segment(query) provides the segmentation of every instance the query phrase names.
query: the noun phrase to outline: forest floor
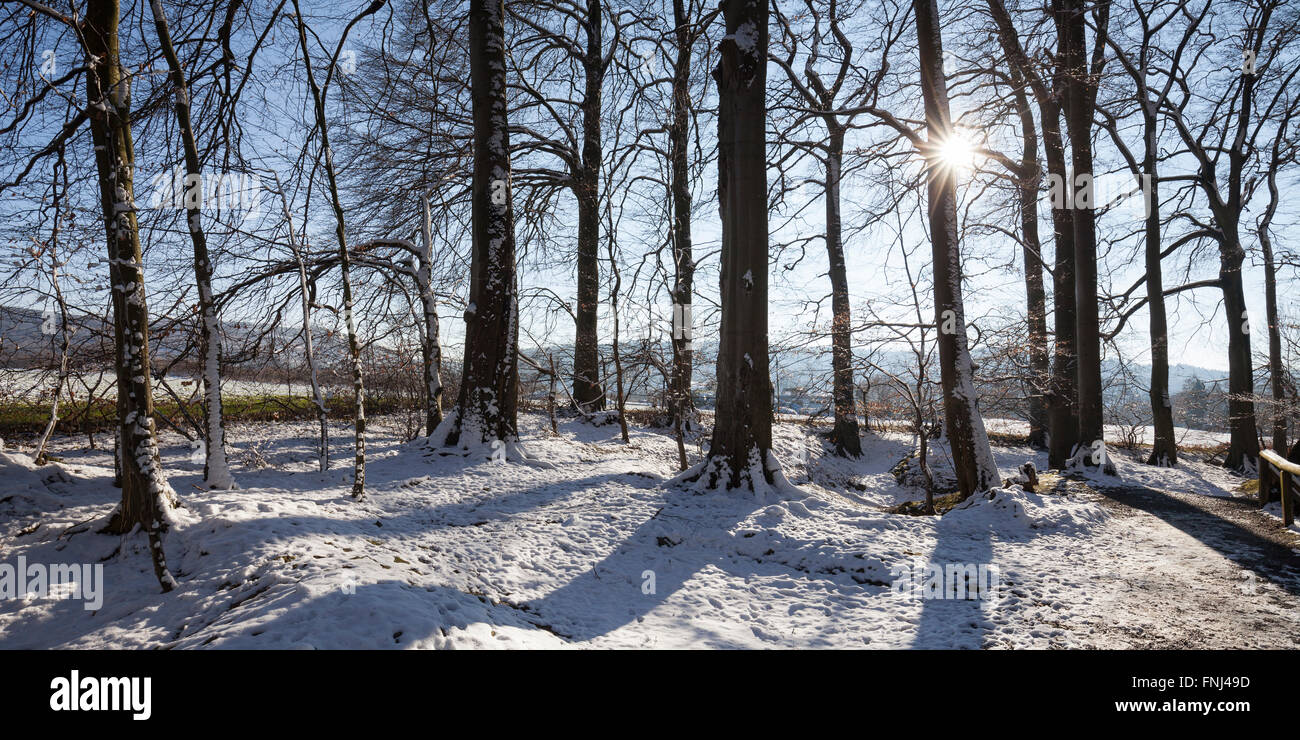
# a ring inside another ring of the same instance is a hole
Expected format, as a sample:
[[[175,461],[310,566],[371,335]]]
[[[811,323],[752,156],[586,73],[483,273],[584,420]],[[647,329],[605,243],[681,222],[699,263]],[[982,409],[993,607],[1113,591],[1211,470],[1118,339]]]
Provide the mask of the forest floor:
[[[661,430],[633,427],[630,445],[619,442],[617,428],[564,421],[554,435],[539,415],[524,416],[525,444],[542,466],[438,455],[422,440],[402,442],[397,421],[373,420],[365,501],[350,498],[351,435],[342,425],[333,429],[331,469],[317,472],[312,424],[232,424],[229,434],[237,491],[200,491],[201,460],[182,437],[164,433],[163,460],[184,506],[164,543],[179,589],[161,596],[141,537],[96,534],[120,494],[111,485],[111,452],[85,448],[85,437],[56,439],[57,462],[37,468],[22,447],[0,452],[0,570],[6,564],[103,563],[103,603],[91,611],[84,601],[34,596],[0,599],[0,648],[325,648],[566,647],[1177,648],[1294,647],[1300,634],[1300,535],[1282,528],[1275,503],[1261,511],[1240,488],[1245,479],[1191,458],[1175,469],[1150,469],[1129,453],[1116,450],[1117,479],[1046,477],[1038,494],[1011,487],[973,498],[941,517],[889,513],[889,509],[922,495],[890,472],[913,448],[904,434],[864,435],[864,456],[855,462],[833,457],[815,427],[783,422],[776,427],[776,451],[794,488],[774,488],[761,495],[700,491],[674,484],[676,446]],[[982,598],[925,598],[935,591],[902,587],[921,581],[930,565],[989,570]],[[1029,459],[1045,469],[1045,457],[1027,447],[997,446],[994,453],[1005,478]]]

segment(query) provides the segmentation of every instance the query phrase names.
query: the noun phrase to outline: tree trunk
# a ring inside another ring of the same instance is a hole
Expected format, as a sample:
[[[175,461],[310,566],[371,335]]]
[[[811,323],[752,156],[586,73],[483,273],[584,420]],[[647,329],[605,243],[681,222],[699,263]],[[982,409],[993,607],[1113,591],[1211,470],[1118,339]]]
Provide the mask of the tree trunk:
[[[1270,198],[1264,213],[1257,222],[1257,232],[1265,262],[1265,292],[1269,339],[1269,366],[1271,393],[1274,404],[1272,427],[1272,447],[1279,454],[1287,455],[1287,441],[1288,416],[1286,401],[1289,385],[1283,364],[1280,327],[1278,312],[1274,251],[1271,240],[1271,224],[1281,199],[1277,181],[1282,146],[1292,113],[1288,112],[1279,125],[1274,139],[1272,156],[1266,180]]]
[[[347,333],[350,364],[353,384],[355,444],[353,497],[360,500],[365,494],[365,434],[366,430],[365,399],[360,347],[353,310],[354,304],[351,280],[350,257],[347,246],[344,213],[339,195],[329,139],[323,97],[313,73],[306,36],[305,26],[297,0],[294,0],[300,46],[309,87],[312,93],[316,123],[320,136],[329,193],[334,215],[339,254],[344,316]]]
[[[167,20],[160,0],[151,0],[151,7],[160,47],[168,65],[175,113],[183,147],[187,178],[185,199],[186,220],[193,247],[193,263],[199,303],[200,336],[200,355],[202,359],[203,406],[205,449],[204,486],[215,489],[230,489],[236,487],[226,457],[221,391],[221,349],[220,326],[211,284],[212,268],[201,218],[202,184],[201,165],[192,126],[187,82],[171,39]],[[197,193],[190,193],[189,188],[195,188]]]
[[[1240,219],[1243,212],[1243,187],[1242,176],[1248,156],[1246,139],[1248,128],[1255,126],[1253,106],[1257,75],[1243,71],[1234,141],[1228,152],[1229,171],[1227,203],[1222,203],[1215,214],[1220,234],[1220,280],[1229,332],[1229,411],[1230,445],[1223,467],[1253,474],[1258,463],[1259,444],[1253,399],[1254,388],[1250,330],[1244,295],[1242,272],[1245,253],[1240,240]],[[1274,5],[1265,6],[1258,33],[1263,34]]]
[[[614,366],[615,392],[615,406],[622,440],[624,444],[630,443],[629,431],[626,415],[626,400],[623,364],[620,343],[619,297],[622,286],[621,275],[618,267],[616,243],[611,229],[610,237],[607,241],[607,252],[610,264],[611,274],[613,278],[610,293],[610,302],[612,321],[611,353]]]
[[[298,265],[299,283],[301,295],[302,324],[305,358],[308,366],[312,399],[319,425],[318,456],[319,471],[324,472],[328,470],[329,462],[328,410],[324,402],[320,389],[318,371],[315,356],[311,322],[312,308],[315,292],[315,282],[309,280],[305,262],[298,242],[286,196],[277,175],[276,179],[286,222],[290,248]]]
[[[689,86],[691,65],[692,35],[685,7],[685,0],[673,0],[676,43],[676,58],[672,83],[673,119],[669,131],[670,161],[670,185],[673,217],[672,242],[675,273],[672,291],[674,314],[681,326],[676,326],[672,338],[673,361],[668,402],[672,427],[683,433],[690,427],[694,414],[693,397],[691,393],[693,362],[692,333],[691,328],[694,267],[691,230],[692,203],[688,154],[691,105]],[[685,448],[679,439],[679,448]],[[679,456],[684,460],[684,452]]]
[[[33,458],[37,465],[47,464],[46,446],[58,423],[61,398],[70,375],[69,367],[70,334],[68,322],[68,306],[61,287],[58,242],[61,221],[62,197],[66,192],[59,189],[59,174],[61,170],[66,184],[66,163],[61,149],[54,172],[52,188],[53,227],[49,244],[51,286],[59,313],[59,369],[52,395],[49,421],[37,443]]]
[[[1219,223],[1223,237],[1220,248],[1220,279],[1228,325],[1229,384],[1228,393],[1230,445],[1223,467],[1246,472],[1255,471],[1259,450],[1259,441],[1252,397],[1254,392],[1250,329],[1245,301],[1242,272],[1245,253],[1240,244],[1238,226],[1235,219],[1224,219]]]
[[[1021,121],[1023,147],[1019,180],[1019,207],[1021,219],[1021,233],[1025,278],[1029,365],[1028,417],[1030,425],[1029,444],[1036,449],[1046,449],[1048,440],[1048,409],[1046,389],[1050,379],[1047,339],[1046,304],[1041,246],[1038,224],[1038,190],[1040,182],[1036,132],[1032,113],[1026,95],[1018,87],[1014,94],[1016,109]]]
[[[1274,403],[1271,435],[1272,439],[1271,443],[1274,450],[1285,456],[1287,452],[1286,384],[1282,358],[1281,337],[1276,294],[1275,260],[1270,237],[1266,228],[1260,230],[1259,237],[1265,261],[1265,286],[1269,341],[1269,366],[1271,393]]]
[[[832,329],[833,399],[835,420],[832,437],[837,455],[857,458],[862,455],[857,418],[853,395],[853,361],[851,345],[852,329],[847,277],[842,238],[841,199],[841,180],[844,137],[845,131],[827,121],[830,128],[827,154],[825,191],[826,207],[826,243],[832,294]]]
[[[462,379],[455,412],[443,425],[448,427],[445,445],[469,447],[517,438],[518,314],[506,90],[503,0],[473,0],[470,7],[469,34],[474,130],[474,158],[472,220],[472,258],[469,303],[466,310],[466,337]]]
[[[719,95],[718,124],[719,171],[718,184],[722,229],[720,291],[722,315],[716,374],[717,380],[715,421],[708,458],[703,469],[709,487],[753,489],[762,482],[772,483],[774,479],[769,460],[771,447],[772,399],[768,352],[768,226],[765,124],[766,120],[765,71],[768,43],[768,0],[721,0],[727,34],[719,44],[719,61],[713,72]]]
[[[161,467],[155,433],[150,364],[148,316],[142,258],[133,188],[134,150],[130,124],[130,86],[120,64],[118,27],[119,7],[117,0],[89,0],[81,28],[88,65],[87,86],[91,128],[105,225],[114,321],[119,452],[122,498],[105,531],[124,534],[139,526],[147,533],[155,574],[164,593],[176,586],[166,566],[161,539],[170,521],[170,510],[178,503]]]
[[[1177,449],[1169,384],[1168,330],[1163,290],[1158,174],[1157,120],[1153,101],[1144,100],[1144,157],[1143,162],[1145,210],[1145,238],[1146,280],[1152,356],[1150,395],[1154,432],[1152,451],[1147,462],[1159,466],[1175,466],[1177,462]]]
[[[598,333],[599,283],[599,179],[602,153],[601,140],[601,97],[603,78],[602,12],[601,0],[587,0],[586,35],[586,51],[583,63],[585,74],[584,98],[581,107],[583,123],[582,165],[574,180],[578,204],[577,298],[574,362],[573,396],[579,410],[585,414],[605,409],[605,392],[600,380]]]
[[[1093,206],[1093,157],[1091,134],[1096,85],[1090,78],[1087,65],[1085,11],[1082,0],[1056,0],[1059,11],[1059,30],[1065,41],[1065,105],[1075,184],[1080,186],[1073,199],[1074,267],[1078,405],[1078,442],[1080,451],[1093,451],[1079,457],[1085,465],[1102,465],[1107,472],[1115,471],[1104,450],[1104,414],[1102,390],[1095,213]]]
[[[423,215],[422,223],[423,251],[420,256],[420,263],[417,273],[425,329],[422,350],[423,377],[425,389],[426,415],[425,435],[431,434],[441,424],[443,417],[442,410],[441,355],[436,296],[432,284],[433,254],[429,198],[425,194],[422,198]]]
[[[955,174],[944,167],[935,148],[951,134],[950,112],[944,72],[942,44],[936,0],[912,0],[917,27],[921,74],[927,129],[928,212],[931,234],[935,291],[936,325],[940,327],[938,342],[945,413],[945,435],[949,443],[960,493],[963,499],[977,491],[997,487],[999,479],[982,419],[978,411],[972,362],[967,345],[962,288],[962,272],[957,230]]]
[[[999,41],[1009,61],[1018,70],[1020,77],[1030,83],[1039,109],[1047,174],[1058,189],[1052,205],[1054,255],[1053,282],[1054,343],[1052,353],[1051,377],[1047,392],[1049,466],[1059,469],[1064,466],[1077,442],[1075,378],[1077,366],[1075,347],[1074,247],[1072,213],[1066,200],[1069,189],[1060,125],[1061,109],[1054,91],[1062,88],[1064,77],[1061,63],[1054,66],[1051,89],[1021,47],[1018,34],[1002,0],[986,0],[998,29]],[[1058,59],[1063,43],[1058,28]]]

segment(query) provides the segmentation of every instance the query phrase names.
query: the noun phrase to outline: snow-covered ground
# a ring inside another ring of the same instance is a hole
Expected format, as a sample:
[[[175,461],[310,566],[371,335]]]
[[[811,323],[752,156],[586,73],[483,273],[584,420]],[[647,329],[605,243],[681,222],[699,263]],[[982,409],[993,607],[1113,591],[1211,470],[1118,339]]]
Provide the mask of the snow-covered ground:
[[[48,401],[48,392],[56,380],[57,372],[28,369],[0,368],[0,397],[10,401],[36,402],[43,399]],[[223,379],[222,384],[223,394],[231,396],[254,396],[287,394],[304,392],[305,383],[299,383],[292,386],[285,383],[275,383],[229,379]],[[73,375],[71,391],[76,399],[84,399],[87,386],[95,390],[96,395],[111,399],[116,382],[114,371],[102,371],[80,372]],[[172,374],[166,377],[167,382],[177,394],[186,399],[193,393],[197,401],[201,399],[201,391],[194,376]],[[158,398],[164,397],[162,391],[156,391]]]
[[[1211,447],[1229,442],[1231,436],[1226,432],[1214,432],[1175,426],[1174,430],[1176,443],[1180,446]],[[1138,444],[1151,445],[1155,435],[1154,428],[1150,426],[1126,426],[1108,423],[1103,429],[1108,443],[1113,444],[1126,439],[1131,433],[1133,441]],[[1023,435],[1029,434],[1029,423],[1023,420],[1000,418],[990,418],[985,420],[987,431]]]
[[[91,612],[77,599],[0,598],[0,648],[83,647],[339,648],[700,647],[1291,647],[1300,635],[1300,611],[1290,570],[1258,576],[1241,565],[1248,551],[1163,515],[1118,503],[1074,481],[1040,494],[1009,488],[976,498],[940,518],[891,514],[886,509],[922,494],[899,485],[889,470],[912,449],[904,435],[866,436],[861,461],[836,459],[807,425],[781,423],[775,442],[788,479],[800,490],[758,497],[732,492],[704,493],[666,483],[676,474],[676,443],[659,431],[633,427],[631,445],[619,442],[615,425],[596,428],[568,421],[552,436],[539,415],[523,418],[528,451],[547,466],[436,455],[420,440],[404,444],[382,420],[373,421],[365,501],[350,498],[351,436],[336,426],[330,471],[317,472],[312,424],[231,425],[229,438],[238,491],[197,491],[202,461],[180,437],[164,435],[163,459],[185,507],[164,543],[179,589],[161,596],[141,537],[96,534],[117,498],[108,451],[83,449],[84,438],[55,440],[60,461],[37,469],[21,449],[0,453],[0,563],[103,563],[103,604]],[[1234,506],[1241,479],[1190,459],[1176,470],[1152,469],[1119,455],[1121,481]],[[930,598],[899,585],[931,565],[996,569],[990,598]],[[1028,448],[996,448],[1004,478],[1026,460],[1046,461]]]

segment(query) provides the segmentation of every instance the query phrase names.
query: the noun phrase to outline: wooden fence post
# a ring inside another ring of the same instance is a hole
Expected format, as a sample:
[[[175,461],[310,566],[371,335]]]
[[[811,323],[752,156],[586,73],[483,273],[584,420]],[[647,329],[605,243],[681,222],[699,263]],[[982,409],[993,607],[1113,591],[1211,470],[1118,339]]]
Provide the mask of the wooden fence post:
[[[1269,502],[1269,494],[1270,484],[1269,475],[1271,467],[1267,461],[1261,457],[1258,470],[1258,489],[1257,494],[1261,508]]]
[[[1284,525],[1288,527],[1293,523],[1293,504],[1291,498],[1292,486],[1293,488],[1292,474],[1287,471],[1281,471],[1281,496]]]

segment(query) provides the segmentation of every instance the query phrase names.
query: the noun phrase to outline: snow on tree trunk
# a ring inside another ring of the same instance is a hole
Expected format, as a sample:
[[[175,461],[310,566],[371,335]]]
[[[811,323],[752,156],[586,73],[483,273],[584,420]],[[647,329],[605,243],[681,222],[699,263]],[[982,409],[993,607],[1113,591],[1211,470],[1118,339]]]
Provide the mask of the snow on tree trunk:
[[[768,43],[768,0],[722,0],[726,34],[719,44],[719,61],[713,72],[718,89],[718,190],[722,226],[720,291],[721,323],[716,373],[717,383],[715,422],[707,459],[689,474],[706,487],[743,488],[758,491],[775,482],[779,467],[771,453],[772,389],[769,373],[768,340],[768,226],[765,125],[766,120],[765,71]]]
[[[82,27],[88,72],[86,81],[92,133],[106,233],[114,322],[119,448],[122,498],[104,531],[125,534],[139,526],[147,535],[156,578],[165,593],[177,585],[167,568],[161,538],[173,521],[172,510],[178,501],[162,470],[154,429],[147,312],[143,266],[133,189],[134,149],[130,125],[131,100],[128,81],[120,65],[118,28],[119,10],[117,0],[89,0]]]
[[[351,279],[350,255],[347,246],[344,214],[337,186],[336,176],[330,144],[323,97],[314,75],[307,42],[305,26],[297,0],[294,0],[295,15],[304,67],[313,99],[317,129],[319,133],[329,193],[334,214],[339,254],[344,317],[347,334],[350,365],[353,384],[355,444],[353,497],[360,500],[365,495],[365,435],[366,431],[365,398],[360,346],[354,314],[354,303]]]
[[[188,192],[185,197],[186,219],[193,247],[194,272],[199,300],[200,350],[204,399],[205,452],[204,485],[214,489],[233,489],[235,482],[229,468],[225,448],[225,430],[221,393],[221,350],[220,327],[211,282],[213,272],[201,219],[201,197],[189,197]],[[201,182],[201,165],[192,126],[188,91],[183,70],[173,45],[161,0],[151,0],[151,7],[159,43],[168,66],[175,114],[183,147],[187,181]]]
[[[584,19],[586,46],[582,63],[585,77],[584,99],[581,105],[582,119],[582,161],[574,179],[574,187],[578,202],[577,296],[573,391],[573,398],[580,411],[586,413],[603,410],[606,404],[605,393],[600,377],[598,333],[599,283],[599,180],[602,152],[601,129],[602,88],[604,73],[601,0],[587,0],[587,13]]]
[[[938,339],[945,418],[944,434],[949,444],[960,493],[963,497],[997,486],[1000,482],[978,406],[974,383],[973,365],[967,344],[962,293],[962,274],[957,229],[955,173],[942,164],[937,148],[952,133],[949,104],[944,73],[941,35],[936,0],[913,0],[919,45],[922,91],[924,99],[927,131],[928,209],[931,234],[935,287],[936,323],[940,329]]]
[[[496,449],[517,444],[518,312],[506,81],[503,0],[471,0],[469,20],[469,43],[474,134],[474,166],[472,192],[472,256],[469,300],[465,312],[466,332],[463,374],[456,407],[433,435],[445,445],[473,451],[489,446]]]

